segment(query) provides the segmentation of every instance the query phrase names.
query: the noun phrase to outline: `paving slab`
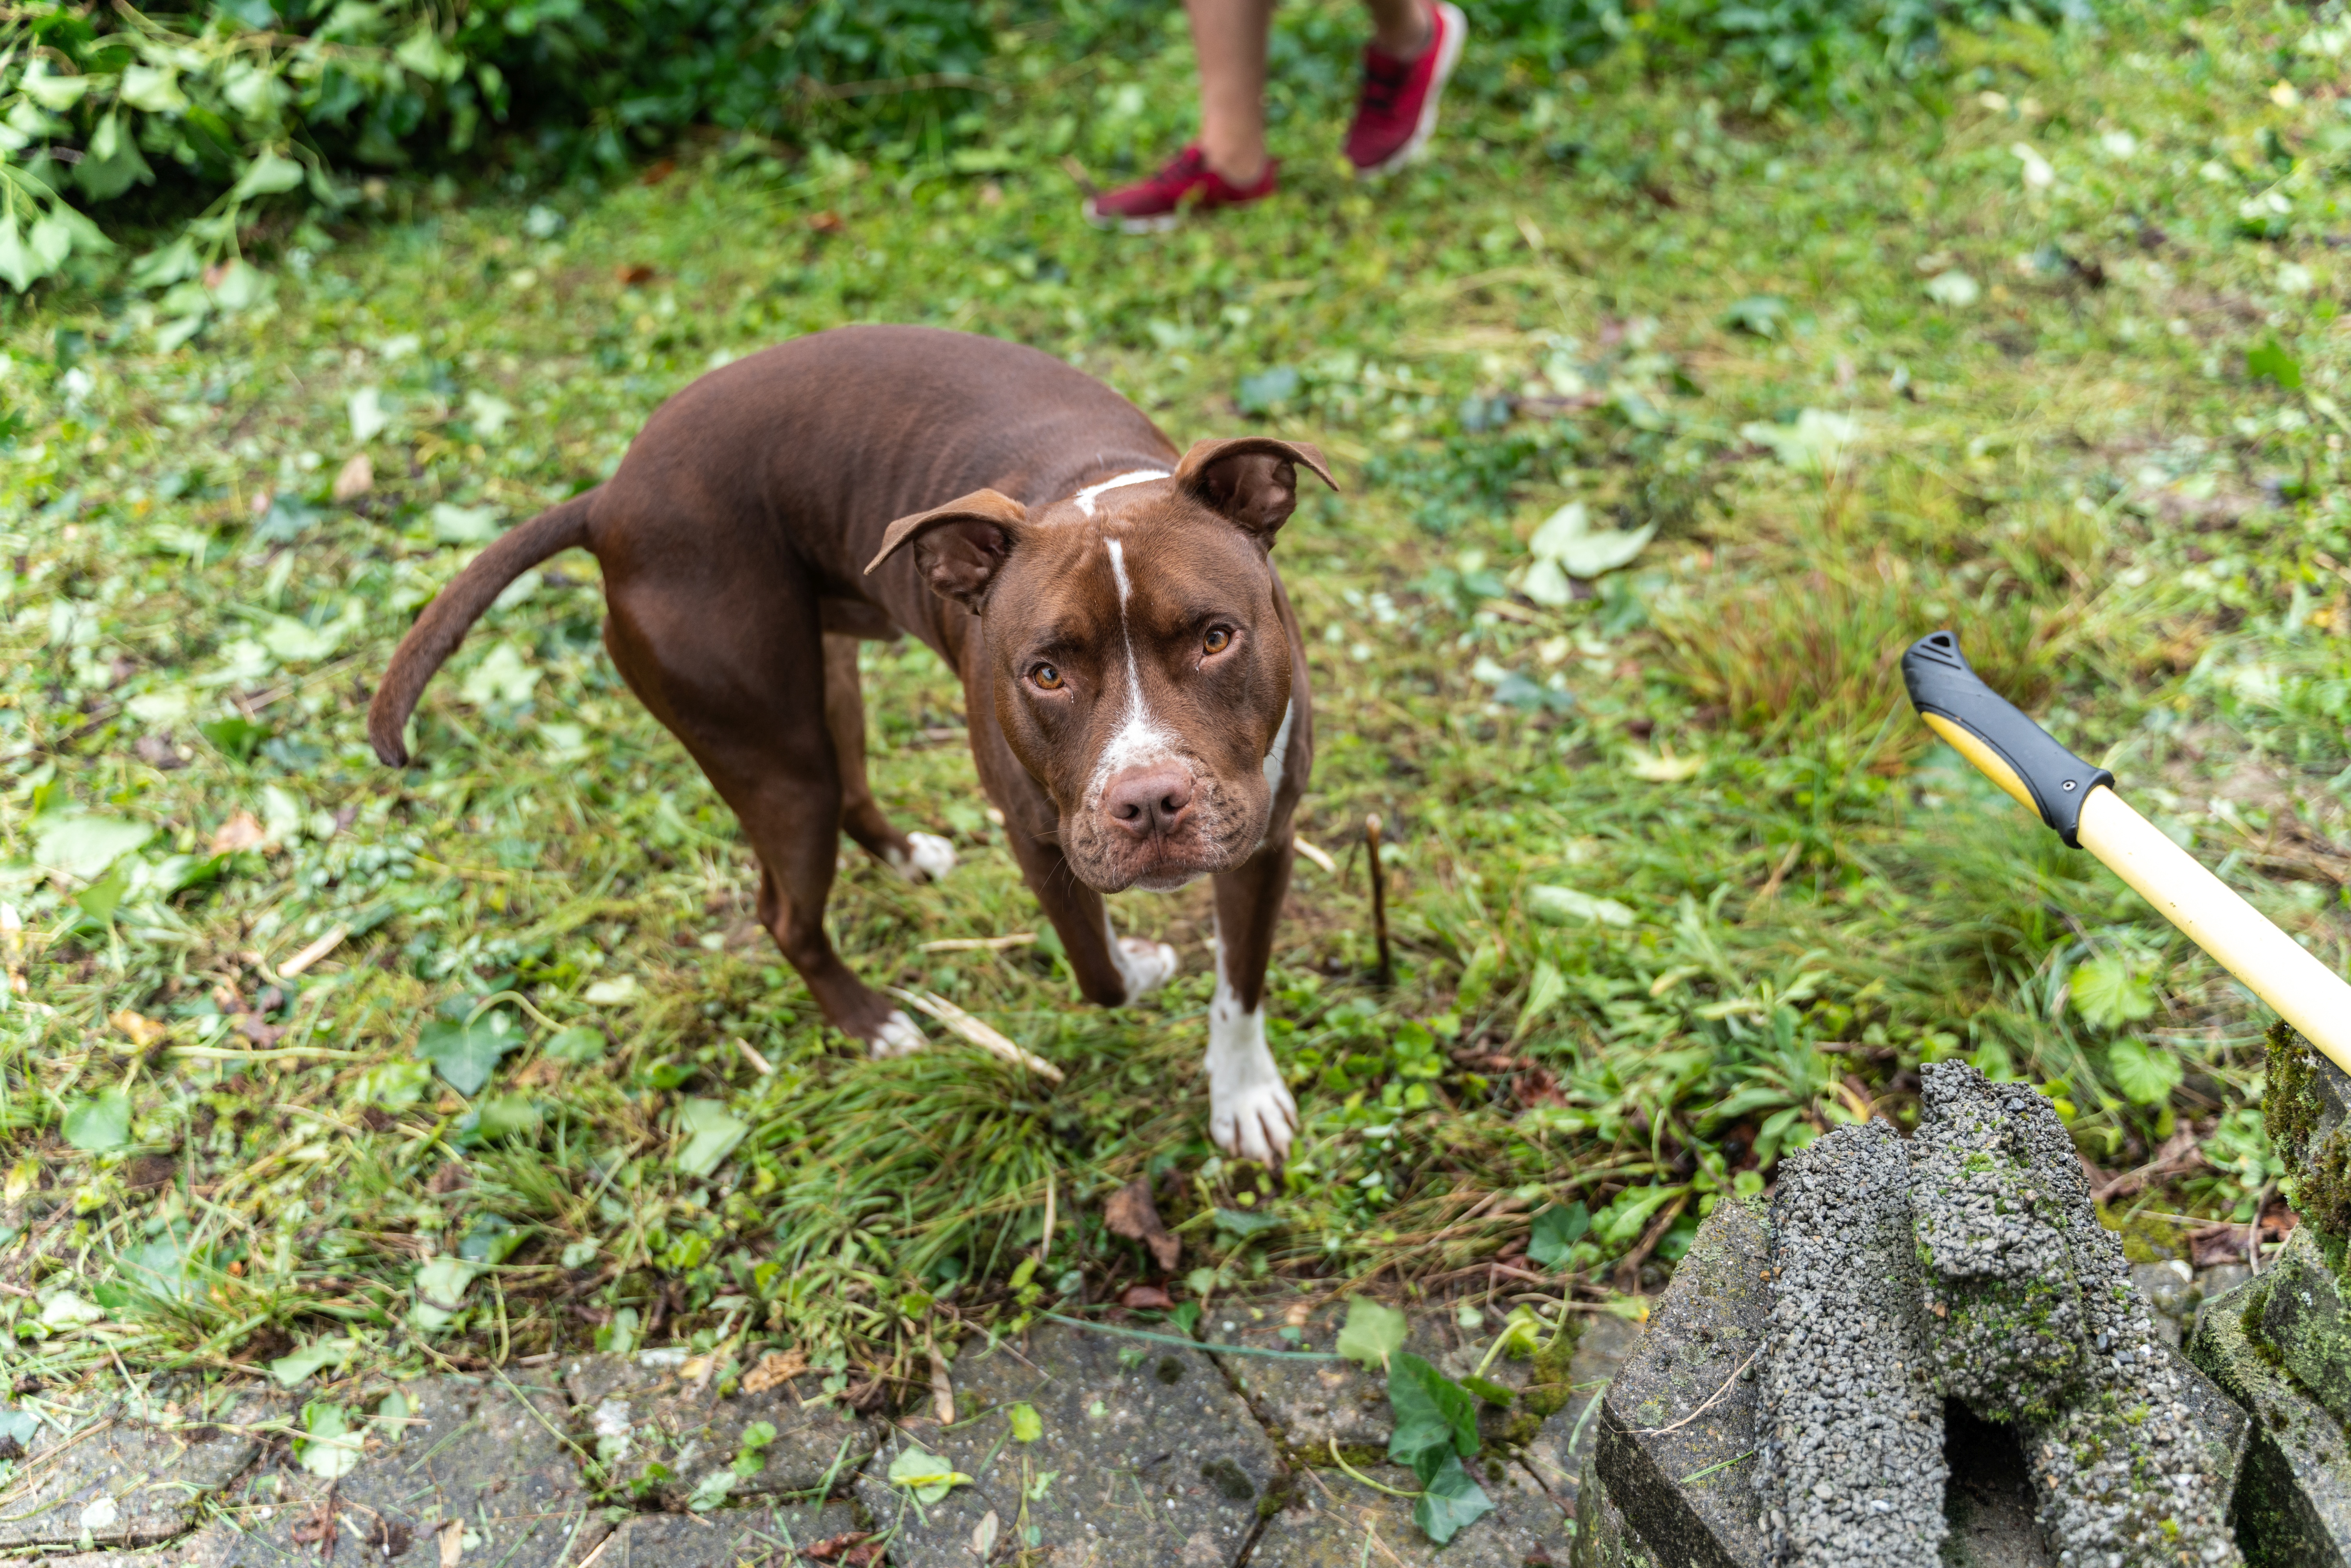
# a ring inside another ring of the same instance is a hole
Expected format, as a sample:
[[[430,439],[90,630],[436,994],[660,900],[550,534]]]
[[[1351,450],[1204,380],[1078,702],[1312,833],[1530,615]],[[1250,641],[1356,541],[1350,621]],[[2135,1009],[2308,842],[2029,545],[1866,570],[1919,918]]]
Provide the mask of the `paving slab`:
[[[861,1534],[852,1506],[836,1500],[820,1505],[778,1505],[718,1509],[698,1513],[652,1513],[637,1515],[617,1525],[597,1561],[596,1568],[738,1568],[738,1564],[796,1568],[806,1547]]]
[[[2260,1336],[2310,1396],[2339,1419],[2351,1418],[2351,1326],[2333,1269],[2325,1259],[2313,1227],[2301,1227],[2293,1233],[2271,1269],[2260,1321]]]
[[[1660,1568],[1659,1560],[1640,1539],[1594,1473],[1588,1457],[1579,1490],[1574,1544],[1567,1560],[1573,1568]]]
[[[1652,1313],[1650,1328],[1603,1397],[1593,1469],[1642,1546],[1665,1562],[1704,1568],[1761,1568],[1765,1551],[1753,1479],[1759,1387],[1752,1364],[1762,1342],[1771,1301],[1765,1279],[1769,1242],[1763,1218],[1742,1202],[1718,1202]],[[1578,1501],[1587,1506],[1592,1494],[1587,1483]]]
[[[2275,1275],[2263,1273],[2206,1302],[2188,1348],[2188,1357],[2252,1416],[2252,1436],[2234,1492],[2236,1532],[2251,1568],[2343,1568],[2351,1563],[2351,1450],[2341,1426],[2278,1369],[2245,1333],[2247,1317],[2258,1321]]]
[[[1335,1442],[1343,1449],[1384,1448],[1394,1430],[1384,1375],[1369,1374],[1349,1362],[1311,1363],[1228,1354],[1216,1358],[1274,1437],[1311,1461]],[[1278,1304],[1254,1303],[1261,1321],[1237,1308],[1231,1316],[1212,1316],[1201,1325],[1204,1334],[1221,1343],[1273,1350],[1330,1352],[1349,1311],[1342,1299],[1285,1312]],[[1488,1312],[1477,1329],[1462,1327],[1455,1306],[1442,1305],[1409,1311],[1406,1348],[1454,1378],[1476,1372],[1504,1321],[1501,1313]],[[1528,1387],[1532,1363],[1501,1356],[1486,1368],[1485,1377],[1517,1393]],[[1490,1441],[1513,1435],[1513,1412],[1480,1404],[1480,1430]]]
[[[1574,1540],[1569,1516],[1529,1472],[1514,1463],[1479,1458],[1469,1463],[1496,1510],[1465,1528],[1440,1550],[1412,1523],[1412,1500],[1382,1493],[1336,1469],[1311,1469],[1301,1476],[1289,1506],[1270,1519],[1249,1559],[1249,1568],[1358,1568],[1366,1561],[1395,1568],[1521,1568],[1530,1563],[1567,1565]],[[1412,1473],[1399,1466],[1357,1467],[1371,1480],[1397,1490],[1412,1490],[1418,1485]]]
[[[568,1408],[559,1389],[548,1385],[451,1376],[423,1379],[402,1385],[413,1422],[397,1435],[371,1433],[359,1467],[334,1483],[290,1465],[265,1467],[246,1478],[227,1498],[229,1535],[214,1534],[204,1547],[219,1554],[189,1558],[204,1568],[318,1568],[318,1532],[332,1525],[340,1561],[406,1561],[422,1566],[448,1559],[442,1535],[453,1535],[459,1562],[507,1568],[557,1568],[579,1563],[610,1529],[580,1475],[576,1450],[563,1435]]]
[[[879,1441],[879,1427],[828,1402],[815,1402],[821,1379],[810,1375],[758,1392],[721,1397],[703,1366],[674,1352],[655,1351],[635,1357],[589,1354],[565,1363],[563,1382],[585,1426],[581,1442],[606,1465],[619,1486],[642,1485],[642,1501],[671,1511],[684,1511],[700,1488],[723,1488],[729,1501],[801,1495],[844,1478],[873,1452]],[[747,1478],[732,1471],[745,1427],[757,1420],[772,1425],[777,1436],[764,1451],[764,1465]]]
[[[993,1347],[968,1341],[951,1372],[959,1424],[947,1431],[928,1421],[904,1422],[859,1476],[855,1495],[871,1518],[899,1529],[889,1553],[893,1568],[972,1568],[973,1531],[993,1511],[1002,1541],[1011,1542],[1025,1504],[1036,1547],[1050,1548],[1053,1568],[1209,1568],[1234,1563],[1288,1479],[1274,1445],[1214,1362],[1203,1352],[1153,1345],[1097,1332],[1050,1324]],[[917,1504],[885,1478],[892,1463],[910,1447],[920,1447],[973,1479],[933,1504]],[[1027,1403],[1039,1416],[1040,1436],[1029,1443],[1012,1439],[1011,1406]]]
[[[1587,1314],[1569,1371],[1571,1393],[1567,1404],[1545,1420],[1524,1451],[1523,1461],[1552,1495],[1573,1511],[1587,1462],[1597,1439],[1599,1404],[1608,1385],[1639,1347],[1646,1324],[1609,1312]]]
[[[35,1438],[0,1500],[0,1549],[44,1546],[137,1546],[168,1540],[189,1528],[204,1499],[220,1491],[252,1462],[260,1447],[256,1431],[285,1420],[288,1401],[261,1388],[219,1387],[207,1391],[188,1387],[185,1406],[161,1392],[109,1400],[78,1415],[61,1415]]]

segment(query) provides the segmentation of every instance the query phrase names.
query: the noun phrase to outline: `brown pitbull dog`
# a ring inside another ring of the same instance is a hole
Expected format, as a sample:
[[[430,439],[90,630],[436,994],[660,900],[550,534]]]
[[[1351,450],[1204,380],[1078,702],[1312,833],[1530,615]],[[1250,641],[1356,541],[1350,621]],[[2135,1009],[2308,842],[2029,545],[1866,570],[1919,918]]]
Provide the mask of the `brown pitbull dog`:
[[[1099,382],[1026,347],[933,329],[870,325],[838,329],[767,350],[704,376],[657,410],[611,480],[510,530],[427,605],[396,653],[370,709],[370,739],[386,765],[405,765],[404,726],[424,685],[499,592],[528,567],[575,546],[599,558],[608,601],[605,644],[632,691],[684,745],[742,822],[761,867],[759,915],[833,1025],[885,1055],[923,1046],[913,1021],[841,962],[822,924],[841,832],[918,883],[953,868],[946,840],[896,830],[879,810],[867,780],[855,643],[912,632],[961,674],[977,771],[1091,1001],[1117,1007],[1168,980],[1178,966],[1172,947],[1113,934],[1102,894],[1213,877],[1218,957],[1207,1056],[1213,1138],[1228,1152],[1270,1163],[1287,1155],[1297,1111],[1266,1046],[1262,982],[1292,860],[1292,815],[1311,764],[1310,692],[1300,631],[1269,551],[1297,502],[1297,464],[1332,481],[1315,447],[1261,437],[1199,442],[1181,455],[1144,414]]]

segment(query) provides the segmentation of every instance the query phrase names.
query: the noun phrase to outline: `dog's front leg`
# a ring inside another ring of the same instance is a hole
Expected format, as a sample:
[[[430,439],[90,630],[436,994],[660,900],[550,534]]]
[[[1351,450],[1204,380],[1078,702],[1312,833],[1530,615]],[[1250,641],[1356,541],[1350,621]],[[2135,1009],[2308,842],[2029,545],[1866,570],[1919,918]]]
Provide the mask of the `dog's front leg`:
[[[1019,816],[1008,812],[1009,841],[1026,879],[1060,936],[1083,996],[1098,1005],[1114,1007],[1131,1003],[1175,977],[1179,962],[1172,946],[1138,937],[1118,937],[1111,925],[1106,901],[1100,893],[1080,882],[1057,842],[1032,831],[1021,831]]]
[[[1286,827],[1238,867],[1213,878],[1217,935],[1217,977],[1209,1011],[1209,1040],[1205,1065],[1209,1081],[1212,1139],[1228,1153],[1273,1166],[1286,1159],[1298,1123],[1297,1108],[1267,1045],[1263,994],[1273,935],[1289,883],[1292,854],[1291,837]]]

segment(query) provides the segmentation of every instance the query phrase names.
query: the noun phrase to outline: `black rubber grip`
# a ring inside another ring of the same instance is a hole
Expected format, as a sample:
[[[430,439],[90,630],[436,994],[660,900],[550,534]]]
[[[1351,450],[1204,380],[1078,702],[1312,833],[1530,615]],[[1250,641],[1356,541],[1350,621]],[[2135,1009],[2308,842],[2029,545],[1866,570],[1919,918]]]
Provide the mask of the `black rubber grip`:
[[[2077,833],[2083,802],[2093,789],[2116,782],[2110,770],[2090,765],[2064,747],[2023,713],[1991,688],[1966,661],[1954,631],[1940,630],[1917,641],[1904,654],[1901,669],[1912,705],[1922,714],[1935,714],[1973,735],[2005,762],[2030,792],[2043,819],[2071,847],[2080,848]]]

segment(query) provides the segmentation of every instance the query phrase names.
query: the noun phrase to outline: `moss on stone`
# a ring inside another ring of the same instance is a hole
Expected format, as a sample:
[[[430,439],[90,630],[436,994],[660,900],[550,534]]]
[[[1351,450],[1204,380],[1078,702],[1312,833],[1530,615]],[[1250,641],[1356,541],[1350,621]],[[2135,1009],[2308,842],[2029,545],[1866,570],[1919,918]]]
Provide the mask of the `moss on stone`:
[[[2262,1113],[2269,1137],[2288,1169],[2284,1188],[2290,1201],[2307,1222],[2337,1238],[2351,1234],[2351,1120],[2335,1113],[2326,1087],[2328,1074],[2340,1078],[2290,1026],[2280,1020],[2269,1030]]]
[[[1541,1421],[1565,1407],[1573,1395],[1571,1365],[1584,1330],[1584,1323],[1571,1313],[1562,1313],[1563,1322],[1548,1341],[1540,1346],[1531,1359],[1528,1384],[1520,1397],[1520,1405]]]

